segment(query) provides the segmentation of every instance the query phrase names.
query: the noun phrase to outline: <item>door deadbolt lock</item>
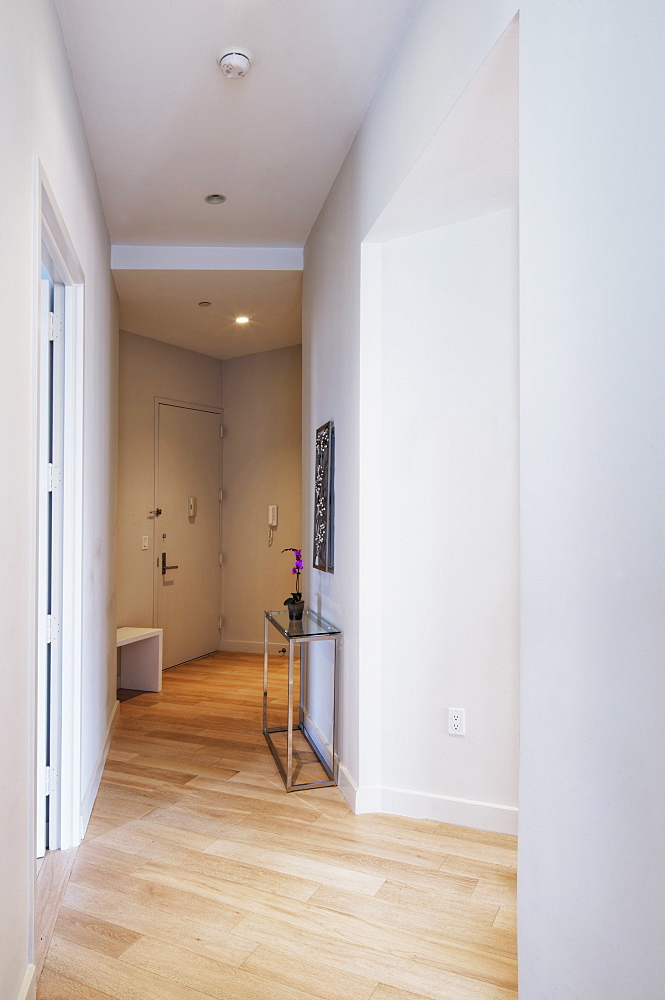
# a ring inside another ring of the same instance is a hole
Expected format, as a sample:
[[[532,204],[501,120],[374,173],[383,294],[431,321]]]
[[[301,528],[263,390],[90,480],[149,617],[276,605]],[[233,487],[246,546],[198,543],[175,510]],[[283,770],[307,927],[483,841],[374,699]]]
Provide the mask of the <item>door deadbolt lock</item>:
[[[167,566],[166,562],[167,558],[166,552],[162,552],[161,559],[161,569],[162,575],[166,575],[167,570],[179,568],[178,565]]]
[[[162,509],[160,508],[156,508],[156,509],[149,511],[149,516],[159,517],[162,513]]]

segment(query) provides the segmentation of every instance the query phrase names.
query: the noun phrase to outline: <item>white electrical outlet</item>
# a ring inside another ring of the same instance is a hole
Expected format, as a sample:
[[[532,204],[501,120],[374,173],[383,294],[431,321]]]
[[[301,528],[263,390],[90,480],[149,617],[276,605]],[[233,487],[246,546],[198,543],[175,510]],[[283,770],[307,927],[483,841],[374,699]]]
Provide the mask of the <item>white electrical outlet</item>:
[[[448,708],[448,733],[452,736],[465,736],[465,710],[461,708]]]

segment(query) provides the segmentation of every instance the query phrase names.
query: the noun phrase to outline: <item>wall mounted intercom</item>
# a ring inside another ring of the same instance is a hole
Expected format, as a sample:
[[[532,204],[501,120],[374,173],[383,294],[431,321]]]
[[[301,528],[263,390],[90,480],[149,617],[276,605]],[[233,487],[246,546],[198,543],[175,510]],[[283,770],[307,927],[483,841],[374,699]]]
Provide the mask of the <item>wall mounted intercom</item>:
[[[278,505],[268,505],[268,524],[269,530],[268,541],[268,545],[271,546],[273,542],[273,532],[278,523]]]

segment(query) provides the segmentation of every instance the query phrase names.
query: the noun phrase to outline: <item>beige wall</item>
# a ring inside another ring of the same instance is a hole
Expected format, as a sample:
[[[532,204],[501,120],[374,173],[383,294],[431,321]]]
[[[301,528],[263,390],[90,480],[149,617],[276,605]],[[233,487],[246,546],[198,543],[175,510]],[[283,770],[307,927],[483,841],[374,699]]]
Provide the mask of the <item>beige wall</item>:
[[[300,345],[224,362],[224,468],[223,544],[224,558],[223,589],[223,650],[260,651],[263,647],[263,610],[281,607],[291,591],[291,554],[281,554],[283,548],[301,546],[301,351]],[[267,504],[279,504],[279,520],[272,547],[268,547]]]
[[[153,624],[152,521],[147,517],[154,500],[154,401],[156,396],[212,406],[222,406],[222,361],[123,331],[120,338],[118,527],[117,536],[117,604],[118,626],[144,626]],[[148,534],[151,549],[141,551],[141,536]]]
[[[117,562],[118,626],[153,624],[153,580],[152,521],[147,517],[154,500],[154,400],[156,396],[224,408],[223,473],[224,492],[222,545],[224,556],[221,611],[224,618],[222,649],[259,652],[263,647],[262,610],[281,606],[291,589],[290,557],[280,549],[301,544],[301,350],[299,346],[233,359],[225,362],[123,331],[120,338],[119,459]],[[272,547],[267,546],[267,504],[279,504],[279,522]],[[149,535],[151,549],[141,551],[141,535]]]

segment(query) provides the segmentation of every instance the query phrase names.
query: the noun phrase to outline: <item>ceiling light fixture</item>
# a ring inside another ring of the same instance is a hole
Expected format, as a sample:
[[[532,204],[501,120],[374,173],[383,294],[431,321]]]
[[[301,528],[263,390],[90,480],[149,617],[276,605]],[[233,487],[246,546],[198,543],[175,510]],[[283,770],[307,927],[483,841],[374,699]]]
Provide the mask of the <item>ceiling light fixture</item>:
[[[239,324],[246,324],[249,322],[249,318],[246,316],[239,316],[234,320]]]
[[[227,79],[240,79],[245,77],[250,67],[252,56],[251,52],[246,49],[237,47],[232,49],[226,50],[218,57],[217,61]]]
[[[204,199],[208,204],[222,204],[227,200],[225,195],[217,193],[206,195]]]
[[[201,301],[197,304],[201,307],[207,307],[211,306],[211,302],[209,301]]]

